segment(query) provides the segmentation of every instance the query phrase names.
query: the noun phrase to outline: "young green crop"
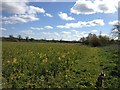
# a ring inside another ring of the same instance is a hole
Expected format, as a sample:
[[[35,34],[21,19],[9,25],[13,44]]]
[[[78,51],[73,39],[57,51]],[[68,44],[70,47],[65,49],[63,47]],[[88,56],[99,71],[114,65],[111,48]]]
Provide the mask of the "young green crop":
[[[116,81],[116,83],[114,82],[120,78],[118,78],[114,77],[111,73],[117,65],[115,62],[115,60],[116,62],[118,57],[116,53],[114,54],[112,53],[117,52],[117,49],[111,50],[113,51],[108,53],[109,49],[104,48],[95,48],[77,44],[70,44],[50,43],[36,43],[16,42],[3,42],[2,51],[2,71],[3,87],[6,88],[94,88],[98,77],[103,70],[105,74],[107,79],[105,81],[106,84],[105,87],[118,87],[118,83]]]

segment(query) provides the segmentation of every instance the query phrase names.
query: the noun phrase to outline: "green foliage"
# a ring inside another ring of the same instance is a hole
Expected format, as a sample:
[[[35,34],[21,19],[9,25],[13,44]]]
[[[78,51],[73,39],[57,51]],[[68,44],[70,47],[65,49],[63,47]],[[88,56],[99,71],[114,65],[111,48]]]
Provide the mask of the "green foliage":
[[[113,48],[112,49],[112,50],[108,47],[102,48],[96,48],[85,46],[84,46],[77,44],[69,44],[49,43],[42,43],[12,42],[3,42],[2,49],[3,50],[2,57],[3,58],[2,63],[2,74],[3,83],[2,83],[4,88],[81,88],[79,89],[88,88],[94,88],[98,77],[103,70],[106,75],[106,79],[105,83],[106,83],[105,87],[109,87],[109,88],[113,87],[117,87],[119,83],[114,81],[120,80],[113,73],[114,71],[118,69],[117,58],[117,50]]]
[[[80,41],[86,44],[94,47],[99,46],[103,46],[107,45],[110,41],[109,42],[109,37],[105,36],[101,36],[100,34],[100,36],[96,36],[96,34],[92,34],[90,33],[86,38],[84,37],[80,39]]]

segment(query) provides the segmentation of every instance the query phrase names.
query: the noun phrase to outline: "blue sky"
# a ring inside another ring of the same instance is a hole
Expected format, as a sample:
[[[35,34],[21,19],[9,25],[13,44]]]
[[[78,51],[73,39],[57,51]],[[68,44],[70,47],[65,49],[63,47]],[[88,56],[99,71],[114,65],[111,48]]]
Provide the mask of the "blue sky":
[[[88,34],[89,33],[94,33],[98,35],[99,35],[100,31],[102,32],[102,35],[109,35],[111,31],[112,27],[112,25],[116,23],[118,18],[118,13],[117,8],[118,8],[117,4],[118,0],[107,0],[103,1],[99,0],[79,0],[75,2],[19,2],[15,1],[17,2],[4,2],[2,4],[2,26],[1,30],[2,32],[2,36],[7,36],[12,35],[18,37],[16,36],[21,35],[24,39],[24,37],[29,36],[29,38],[44,39],[44,38],[48,39],[52,39],[61,40],[59,39],[68,40],[78,40],[82,37],[84,36],[85,38]],[[105,3],[108,2],[108,4]]]

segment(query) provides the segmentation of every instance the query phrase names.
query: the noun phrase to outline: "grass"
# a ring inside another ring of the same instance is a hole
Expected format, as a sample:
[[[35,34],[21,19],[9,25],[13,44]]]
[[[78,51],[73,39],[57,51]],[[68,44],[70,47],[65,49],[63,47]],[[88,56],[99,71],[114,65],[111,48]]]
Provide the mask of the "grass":
[[[98,77],[99,75],[102,71],[106,74],[106,78],[104,87],[111,88],[115,87],[118,88],[119,86],[118,80],[120,80],[118,69],[118,51],[117,46],[114,45],[114,49],[113,46],[101,47],[97,47],[95,48],[87,46],[76,44],[69,44],[49,43],[36,43],[16,42],[3,42],[2,51],[2,70],[3,76],[2,74],[3,84],[3,88],[94,88]],[[117,76],[113,74],[116,72]]]

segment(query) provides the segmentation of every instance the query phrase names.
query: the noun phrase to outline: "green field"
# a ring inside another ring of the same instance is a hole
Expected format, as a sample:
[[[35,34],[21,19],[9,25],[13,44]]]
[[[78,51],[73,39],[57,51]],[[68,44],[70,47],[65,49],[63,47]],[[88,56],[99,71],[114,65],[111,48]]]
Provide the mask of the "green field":
[[[2,70],[3,76],[2,74],[3,84],[3,88],[94,88],[98,77],[102,71],[104,72],[106,76],[105,75],[104,87],[107,88],[116,88],[120,87],[119,82],[120,78],[120,74],[118,71],[119,68],[118,53],[117,45],[108,46],[104,47],[91,47],[83,45],[77,44],[70,44],[50,43],[39,43],[19,42],[3,42],[2,47]]]

